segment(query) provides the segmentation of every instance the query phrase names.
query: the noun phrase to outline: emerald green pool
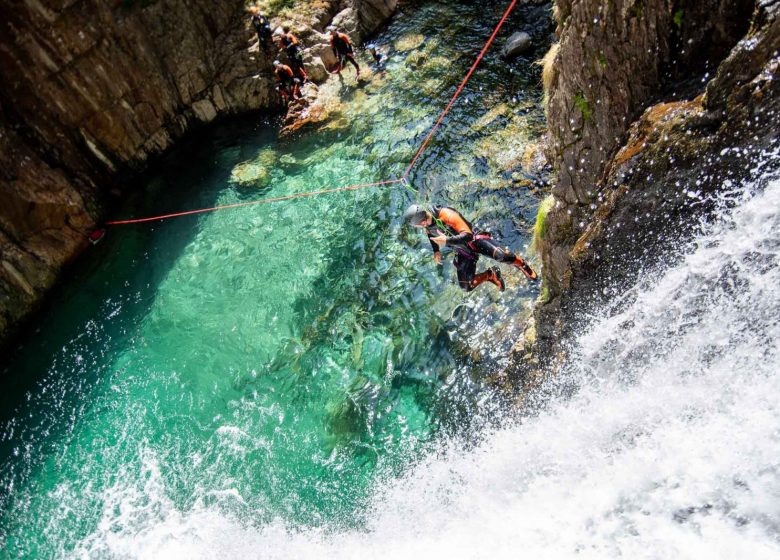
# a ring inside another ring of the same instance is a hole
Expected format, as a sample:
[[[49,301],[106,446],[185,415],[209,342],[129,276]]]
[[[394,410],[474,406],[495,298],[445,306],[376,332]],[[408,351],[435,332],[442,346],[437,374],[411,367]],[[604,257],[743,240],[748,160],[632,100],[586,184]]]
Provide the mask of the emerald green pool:
[[[499,412],[500,396],[479,374],[499,363],[510,342],[491,343],[538,294],[514,271],[504,269],[510,287],[502,297],[490,286],[466,295],[455,287],[452,265],[436,268],[422,234],[404,229],[398,216],[412,200],[451,204],[525,254],[539,196],[512,183],[505,159],[516,157],[543,131],[539,70],[524,59],[507,66],[497,55],[501,43],[490,52],[410,179],[417,193],[398,184],[110,229],[106,239],[81,259],[21,347],[0,364],[6,390],[0,401],[0,543],[4,556],[53,557],[85,552],[112,556],[109,535],[137,532],[176,512],[210,509],[253,527],[279,521],[288,527],[319,527],[326,531],[361,527],[365,503],[378,483],[403,472],[441,439],[470,431]],[[280,143],[276,118],[251,116],[213,126],[166,158],[159,170],[123,208],[117,218],[158,214],[399,177],[463,76],[506,6],[462,3],[407,5],[377,42],[391,53],[387,71],[357,86],[349,70],[341,86],[342,111],[325,129]],[[501,37],[522,24],[523,13],[516,13]],[[412,34],[422,34],[426,40],[412,50],[397,50],[419,42]]]

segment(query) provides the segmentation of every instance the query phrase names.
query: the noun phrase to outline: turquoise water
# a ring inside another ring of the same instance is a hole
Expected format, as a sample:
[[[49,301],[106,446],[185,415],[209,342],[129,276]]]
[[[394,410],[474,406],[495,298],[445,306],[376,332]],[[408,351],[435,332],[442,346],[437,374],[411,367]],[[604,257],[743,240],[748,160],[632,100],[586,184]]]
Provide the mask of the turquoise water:
[[[496,412],[501,396],[484,378],[512,342],[491,345],[489,337],[506,329],[537,294],[518,274],[505,268],[509,289],[501,298],[490,286],[467,295],[453,286],[454,270],[433,265],[427,239],[403,228],[398,216],[411,201],[450,203],[519,251],[526,252],[538,196],[510,182],[512,163],[543,130],[538,70],[522,61],[507,67],[492,50],[411,177],[415,191],[395,185],[116,228],[76,266],[22,346],[1,366],[7,389],[0,402],[3,423],[0,435],[0,538],[5,556],[113,555],[110,535],[130,534],[162,522],[173,512],[213,509],[246,525],[281,523],[288,527],[317,527],[327,531],[361,527],[365,504],[377,484],[410,468],[438,439],[471,430]],[[122,209],[119,217],[149,215],[398,177],[467,70],[505,6],[475,7],[464,4],[408,6],[377,41],[392,54],[387,70],[358,85],[350,72],[334,86],[343,102],[325,128],[280,143],[275,119],[254,116],[212,127],[163,160],[159,170]]]

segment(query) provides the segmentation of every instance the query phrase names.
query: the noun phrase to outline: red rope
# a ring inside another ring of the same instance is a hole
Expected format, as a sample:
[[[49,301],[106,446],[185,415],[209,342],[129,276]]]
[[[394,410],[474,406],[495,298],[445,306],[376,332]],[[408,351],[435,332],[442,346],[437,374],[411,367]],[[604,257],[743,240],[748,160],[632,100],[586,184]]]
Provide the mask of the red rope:
[[[397,179],[371,183],[352,185],[337,188],[313,191],[278,197],[269,198],[248,202],[217,206],[144,218],[113,221],[106,222],[105,225],[119,225],[134,224],[228,209],[315,196],[323,194],[360,189],[404,182],[425,149],[459,96],[496,37],[499,31],[516,5],[517,0],[513,0],[506,11],[455,93],[418,150],[410,164],[401,177]]]
[[[490,37],[462,82],[447,106],[426,138],[410,164],[402,176],[404,179],[408,176],[418,159],[424,151],[437,130],[466,85],[470,79],[473,73],[491,45],[499,31],[516,5],[517,0],[512,1]]]
[[[395,180],[353,185],[330,189],[300,193],[278,197],[269,198],[248,202],[225,205],[162,215],[138,219],[106,222],[106,225],[120,225],[140,223],[208,212],[226,209],[255,205],[301,198],[342,191],[347,191],[376,186],[399,183],[403,179],[395,179]]]

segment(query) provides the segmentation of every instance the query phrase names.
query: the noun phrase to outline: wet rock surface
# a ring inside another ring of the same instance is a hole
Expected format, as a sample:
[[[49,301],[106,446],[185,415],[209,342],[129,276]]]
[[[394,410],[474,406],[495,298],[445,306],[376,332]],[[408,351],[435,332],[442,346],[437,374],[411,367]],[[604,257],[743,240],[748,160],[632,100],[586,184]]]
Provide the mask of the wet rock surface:
[[[507,41],[502,51],[504,57],[508,59],[512,59],[529,52],[533,47],[533,41],[531,36],[525,32],[516,32]]]

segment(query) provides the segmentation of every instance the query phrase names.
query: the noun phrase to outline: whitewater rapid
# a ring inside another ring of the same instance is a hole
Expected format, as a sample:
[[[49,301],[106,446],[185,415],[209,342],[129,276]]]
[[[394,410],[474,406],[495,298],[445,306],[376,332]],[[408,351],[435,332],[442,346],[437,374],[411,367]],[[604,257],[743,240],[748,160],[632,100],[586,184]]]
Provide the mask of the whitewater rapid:
[[[145,460],[144,490],[114,487],[98,530],[80,542],[80,555],[149,558],[525,558],[780,558],[780,267],[780,180],[744,195],[734,210],[699,236],[676,266],[647,277],[611,309],[601,311],[572,344],[572,359],[559,382],[578,388],[570,398],[553,400],[535,414],[488,434],[475,449],[452,444],[426,459],[401,480],[388,480],[377,492],[363,532],[287,527],[282,522],[258,526],[250,519],[237,519],[204,503],[185,513],[168,504],[153,455]]]

